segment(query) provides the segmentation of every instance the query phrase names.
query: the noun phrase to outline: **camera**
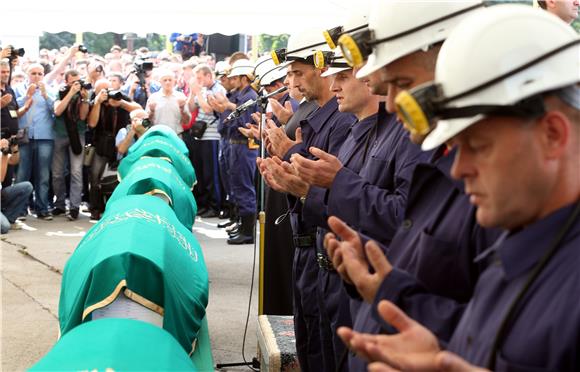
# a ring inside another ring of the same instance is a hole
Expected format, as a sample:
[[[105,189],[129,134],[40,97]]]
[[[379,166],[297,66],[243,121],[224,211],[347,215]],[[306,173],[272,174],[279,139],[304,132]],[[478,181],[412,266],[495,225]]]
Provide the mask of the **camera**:
[[[135,73],[139,81],[139,83],[141,87],[145,87],[146,81],[146,72],[151,71],[152,71],[154,67],[153,62],[147,61],[142,60],[144,59],[139,59],[135,60],[134,65]]]
[[[62,99],[68,94],[70,90],[70,86],[68,84],[60,88],[59,94],[59,98]],[[81,85],[81,89],[89,90],[92,89],[92,84],[81,79],[81,80],[76,81]]]
[[[78,48],[79,52],[86,53],[88,53],[88,50],[84,45],[80,44],[82,45],[78,45]]]
[[[124,97],[123,93],[119,90],[109,90],[107,91],[108,95],[108,99],[119,101],[123,99],[124,99]]]
[[[147,61],[146,61],[139,59],[134,62],[134,67],[136,71],[137,74],[142,73],[153,70],[153,62]]]
[[[145,128],[149,128],[152,124],[150,120],[151,119],[145,118],[144,118],[141,123],[141,125]]]
[[[91,90],[92,88],[92,84],[89,82],[85,82],[85,81],[81,79],[79,82],[81,86],[81,88],[87,90]]]
[[[8,147],[4,148],[3,147],[0,151],[5,155],[8,155],[12,153],[12,147],[13,147],[18,144],[17,138],[14,136],[7,138],[9,142],[9,143]]]
[[[25,49],[23,48],[16,48],[10,45],[6,47],[11,48],[11,52],[9,56],[7,57],[11,60],[13,60],[19,57],[20,57],[24,56],[25,52]]]

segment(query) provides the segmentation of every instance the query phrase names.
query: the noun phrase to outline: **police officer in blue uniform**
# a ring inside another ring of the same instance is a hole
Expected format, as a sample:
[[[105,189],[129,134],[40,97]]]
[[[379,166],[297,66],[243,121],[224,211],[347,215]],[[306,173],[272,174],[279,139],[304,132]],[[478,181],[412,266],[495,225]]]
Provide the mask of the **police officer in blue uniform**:
[[[413,314],[413,321],[391,302],[380,302],[380,316],[400,331],[399,335],[366,337],[371,344],[380,340],[386,349],[368,356],[365,342],[347,330],[341,331],[347,343],[370,359],[396,364],[398,369],[435,370],[474,370],[476,365],[499,371],[527,370],[578,370],[578,338],[580,334],[580,312],[574,302],[579,283],[577,269],[580,258],[577,248],[580,243],[580,179],[577,174],[580,155],[580,91],[578,84],[580,40],[574,31],[557,19],[523,6],[505,5],[479,11],[452,32],[440,52],[434,82],[401,94],[397,99],[408,126],[419,129],[439,119],[437,126],[423,142],[423,149],[433,149],[447,142],[457,148],[451,171],[453,177],[464,181],[469,200],[477,209],[474,216],[482,227],[499,227],[508,231],[475,259],[486,267],[480,276],[470,300],[445,347],[468,361],[448,355],[438,355],[440,349],[438,336],[416,322],[432,322],[429,316]],[[395,342],[408,353],[396,353],[386,345]],[[382,272],[387,262],[375,259],[375,269]],[[469,59],[475,63],[458,68],[456,61]],[[527,51],[514,56],[513,49]],[[512,89],[513,84],[520,84],[521,89]],[[483,47],[474,49],[475,43]]]
[[[225,97],[219,94],[212,96],[208,96],[208,102],[214,111],[220,112],[217,131],[221,134],[219,161],[223,185],[228,197],[228,211],[220,211],[220,218],[225,218],[229,217],[229,219],[223,223],[217,224],[219,228],[231,227],[238,224],[239,220],[238,209],[232,187],[231,172],[229,172],[229,167],[231,156],[230,135],[231,131],[238,129],[226,125],[226,119],[237,106],[231,102],[235,101],[239,91],[232,85],[231,80],[227,76],[231,69],[231,64],[240,59],[247,59],[247,56],[241,52],[235,52],[229,58],[228,63],[217,62],[216,67],[216,71],[220,76],[218,78],[228,92]]]
[[[297,352],[301,369],[305,371],[331,371],[334,365],[334,355],[332,343],[323,341],[321,335],[320,301],[321,295],[317,283],[319,269],[316,259],[316,226],[303,218],[301,197],[306,195],[307,184],[303,183],[292,171],[289,162],[291,154],[300,153],[310,157],[308,150],[313,145],[336,156],[345,139],[349,128],[356,120],[353,115],[338,112],[338,104],[330,89],[330,80],[320,76],[326,68],[319,69],[314,66],[314,49],[309,46],[320,42],[320,32],[315,30],[307,30],[301,33],[292,35],[288,44],[288,52],[288,74],[292,79],[294,86],[310,101],[316,101],[320,107],[305,120],[301,121],[296,140],[292,141],[286,135],[283,129],[277,127],[272,123],[266,131],[266,145],[269,153],[274,158],[260,159],[259,168],[268,185],[278,191],[288,193],[288,204],[294,238],[295,251],[293,271],[294,275],[294,317]]]
[[[251,115],[259,110],[255,104],[225,124],[229,128],[230,158],[230,185],[240,214],[240,226],[237,234],[232,236],[227,240],[227,244],[250,244],[254,242],[254,230],[257,210],[256,199],[256,190],[254,182],[256,168],[257,148],[252,148],[248,138],[236,129],[245,127],[246,123],[251,122]],[[233,109],[247,102],[256,100],[257,94],[251,86],[254,68],[253,64],[248,59],[241,59],[234,62],[228,76],[237,93],[229,108]]]

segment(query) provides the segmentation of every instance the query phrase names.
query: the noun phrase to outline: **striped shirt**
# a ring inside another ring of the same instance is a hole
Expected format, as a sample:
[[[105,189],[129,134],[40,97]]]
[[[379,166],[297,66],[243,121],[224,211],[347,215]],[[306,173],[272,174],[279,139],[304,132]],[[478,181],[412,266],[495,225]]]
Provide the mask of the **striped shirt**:
[[[219,121],[219,116],[214,115],[213,111],[209,113],[204,112],[199,105],[197,97],[195,97],[195,105],[199,108],[198,115],[196,121],[205,121],[208,125],[206,130],[200,140],[220,140],[220,135],[217,130],[217,128]],[[208,95],[214,95],[220,93],[225,96],[227,92],[223,86],[219,82],[215,82],[211,87],[207,88],[206,87],[202,88],[202,95],[206,101]]]

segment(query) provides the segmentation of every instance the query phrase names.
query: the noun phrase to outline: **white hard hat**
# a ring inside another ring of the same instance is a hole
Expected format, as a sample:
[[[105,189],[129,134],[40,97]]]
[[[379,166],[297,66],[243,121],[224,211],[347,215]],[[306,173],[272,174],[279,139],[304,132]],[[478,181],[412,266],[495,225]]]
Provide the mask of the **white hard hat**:
[[[366,64],[357,72],[357,78],[361,78],[400,58],[433,45],[446,39],[453,28],[472,11],[482,6],[481,0],[450,1],[432,0],[411,1],[389,0],[375,0],[370,13],[368,29],[372,32],[372,38],[378,43],[373,43],[372,52],[368,57]]]
[[[441,49],[437,63],[434,83],[438,86],[445,104],[443,108],[464,108],[472,106],[506,106],[513,105],[538,94],[570,86],[580,82],[580,39],[573,29],[553,15],[522,5],[499,5],[481,10],[461,23],[451,34]],[[466,117],[440,120],[435,128],[423,142],[423,150],[434,149],[485,116],[480,114]]]
[[[242,76],[244,75],[249,76],[253,76],[254,66],[248,59],[241,59],[236,61],[235,61],[230,70],[228,77],[238,76]]]
[[[305,59],[312,56],[317,51],[330,51],[330,47],[325,42],[320,29],[307,29],[295,34],[292,34],[288,40],[286,57],[290,62],[294,59]]]
[[[350,15],[344,25],[338,26],[328,30],[323,31],[323,36],[327,43],[331,49],[337,49],[339,36],[343,33],[350,33],[364,29],[368,27],[369,2],[365,2],[361,7],[357,7],[357,12]]]
[[[326,77],[334,75],[340,72],[352,69],[346,62],[340,51],[340,49],[336,49],[334,53],[333,59],[329,66],[327,70],[321,74],[322,77]]]
[[[227,62],[223,61],[218,61],[215,66],[215,73],[217,77],[225,75],[227,75],[231,67]]]
[[[287,68],[284,66],[276,65],[270,56],[262,56],[256,61],[254,73],[255,79],[259,80],[259,85],[264,86],[270,85],[273,82],[282,78],[286,76],[287,72]]]

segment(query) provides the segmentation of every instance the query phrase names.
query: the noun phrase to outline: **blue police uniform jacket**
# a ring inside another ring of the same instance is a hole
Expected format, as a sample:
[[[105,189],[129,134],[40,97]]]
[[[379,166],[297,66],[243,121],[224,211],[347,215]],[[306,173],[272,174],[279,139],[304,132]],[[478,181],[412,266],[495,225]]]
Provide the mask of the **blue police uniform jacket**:
[[[428,161],[430,153],[422,152],[419,147],[410,141],[408,133],[403,127],[394,114],[390,114],[385,124],[377,126],[376,136],[369,150],[368,158],[359,173],[344,167],[338,172],[328,194],[328,214],[338,216],[357,231],[370,236],[386,244],[391,240],[403,219],[411,177],[416,164]]]
[[[230,110],[226,110],[219,114],[219,120],[217,128],[218,132],[222,137],[222,139],[230,139],[230,128],[225,121],[226,119],[232,111]],[[226,96],[230,102],[237,102],[237,96],[239,92],[236,90],[229,92],[226,95]]]
[[[247,138],[237,129],[241,127],[245,128],[246,123],[252,123],[253,121],[251,115],[259,110],[256,104],[254,104],[245,111],[241,113],[239,117],[230,121],[226,125],[229,129],[229,135],[231,139],[240,140],[247,140]],[[252,86],[248,86],[243,89],[236,95],[232,98],[229,99],[238,106],[243,104],[250,100],[256,100],[258,94],[250,87]]]
[[[580,285],[580,218],[577,218],[560,243],[557,250],[517,306],[515,316],[507,325],[507,334],[500,344],[496,359],[495,371],[580,371],[580,307],[577,302]],[[576,206],[577,201],[518,231],[506,233],[487,251],[478,257],[478,261],[490,261],[478,282],[473,295],[453,335],[448,348],[474,364],[485,366],[490,356],[493,341],[507,310],[518,295],[531,272],[547,251]]]
[[[318,148],[333,155],[337,155],[345,139],[352,124],[356,121],[356,117],[351,114],[338,112],[338,105],[335,96],[324,105],[315,111],[306,119],[300,122],[300,126],[302,133],[302,142],[297,144],[290,148],[284,156],[282,160],[289,161],[292,154],[297,153],[309,159],[314,159],[313,155],[309,153],[309,148],[313,146]],[[291,215],[291,221],[294,233],[310,233],[314,234],[316,231],[316,225],[309,221],[305,221],[302,217],[302,203],[292,195],[288,195],[289,207],[293,212]]]

